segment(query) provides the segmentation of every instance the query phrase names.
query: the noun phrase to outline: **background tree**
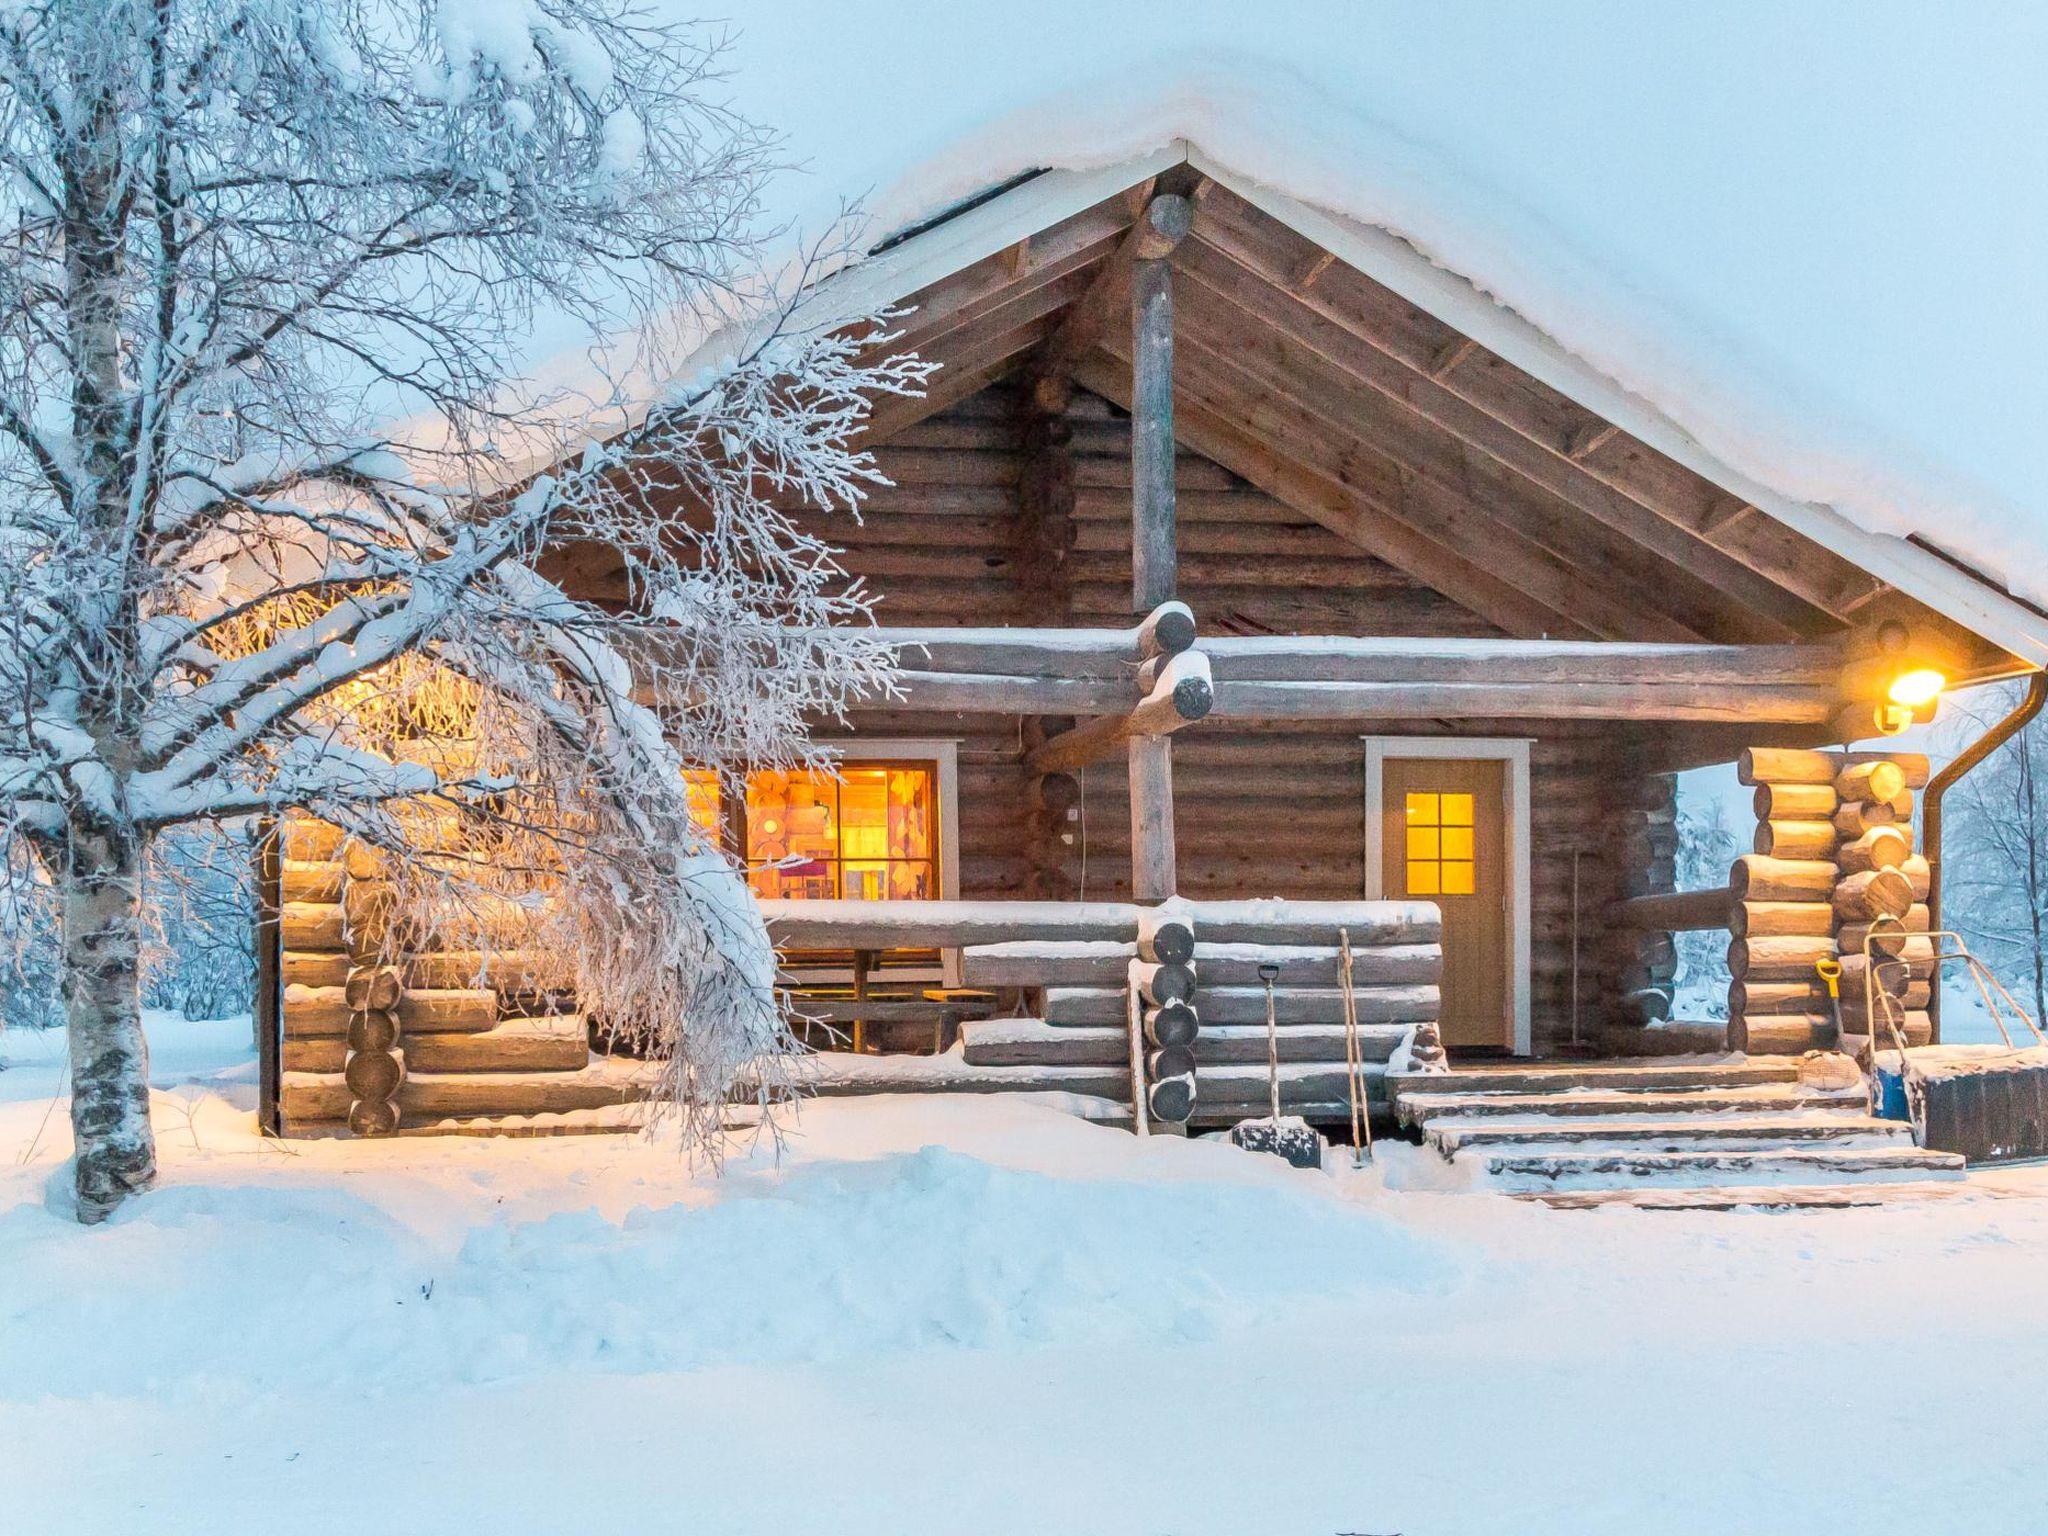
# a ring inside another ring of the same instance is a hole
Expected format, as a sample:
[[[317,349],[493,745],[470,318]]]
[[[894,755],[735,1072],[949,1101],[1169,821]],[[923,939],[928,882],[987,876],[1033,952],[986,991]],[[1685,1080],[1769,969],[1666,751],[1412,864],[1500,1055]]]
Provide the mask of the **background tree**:
[[[1731,868],[1740,851],[1723,796],[1708,788],[1693,795],[1682,791],[1677,817],[1678,845],[1676,855],[1675,890],[1698,890],[1728,885]],[[1716,1020],[1727,1018],[1727,989],[1731,978],[1727,962],[1728,939],[1725,930],[1688,930],[1673,935],[1678,960],[1674,981],[1674,1018]]]
[[[2048,1016],[2048,960],[2042,948],[2048,937],[2048,776],[2048,723],[2038,717],[1952,787],[1944,801],[1942,871],[1943,919],[1999,976],[2038,1022]],[[2017,706],[2022,686],[2002,683],[1957,696],[1945,718],[1938,745],[1956,753]],[[1951,981],[1962,973],[1950,965]]]
[[[0,17],[0,624],[0,814],[18,866],[44,882],[60,913],[79,1216],[96,1220],[154,1178],[139,994],[143,868],[168,831],[305,808],[403,860],[409,818],[450,816],[561,882],[557,956],[590,1007],[661,1037],[686,1131],[705,1132],[743,1070],[765,1085],[788,1038],[772,994],[772,956],[745,886],[690,822],[681,766],[804,759],[804,720],[887,676],[831,552],[798,532],[766,498],[850,505],[871,470],[844,446],[872,392],[915,389],[921,364],[863,362],[873,335],[805,332],[783,312],[687,396],[662,387],[680,350],[751,293],[767,138],[714,102],[718,40],[607,0],[21,0]],[[626,614],[579,602],[535,573],[544,550],[578,539],[612,546],[625,560],[637,601]],[[518,383],[522,347],[561,316],[595,339],[586,387],[545,391]],[[432,874],[450,890],[484,861],[449,857]]]

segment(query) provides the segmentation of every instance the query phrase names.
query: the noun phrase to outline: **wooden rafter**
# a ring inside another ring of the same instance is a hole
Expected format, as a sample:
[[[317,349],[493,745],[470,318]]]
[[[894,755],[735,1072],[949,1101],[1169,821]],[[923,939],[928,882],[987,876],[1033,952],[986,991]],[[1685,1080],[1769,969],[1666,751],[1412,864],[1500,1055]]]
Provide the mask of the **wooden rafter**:
[[[1447,327],[1340,263],[1302,298],[1318,312],[1408,367],[1416,377],[1439,381],[1503,426],[1567,465],[1574,433],[1602,418],[1514,370],[1472,365],[1476,355]],[[1874,577],[1769,519],[1745,521],[1720,530],[1702,529],[1703,515],[1721,493],[1707,481],[1657,454],[1641,451],[1624,437],[1612,441],[1577,468],[1671,523],[1703,535],[1714,546],[1825,612],[1838,615],[1876,582]],[[1221,190],[1203,205],[1201,237],[1279,285],[1313,243]]]
[[[1573,615],[1593,638],[1688,640],[1703,637],[1662,613],[1646,612],[1632,594],[1607,588],[1549,548],[1502,523],[1438,481],[1413,474],[1352,437],[1336,403],[1285,396],[1243,375],[1233,360],[1203,346],[1196,335],[1181,337],[1178,380],[1187,400],[1224,419],[1241,421],[1275,452],[1300,464],[1337,468],[1363,464],[1375,468],[1382,483],[1392,482],[1399,490],[1378,498],[1379,510],[1414,533],[1459,549],[1481,552],[1484,566],[1499,579],[1557,613]]]
[[[1386,502],[1399,488],[1366,484],[1355,468],[1296,462],[1281,456],[1238,421],[1218,414],[1185,397],[1176,406],[1176,432],[1182,443],[1359,547],[1375,555],[1511,635],[1596,638],[1578,618],[1534,600],[1467,556],[1387,513]],[[1075,381],[1119,405],[1129,408],[1129,378],[1126,366],[1099,355],[1082,362]]]
[[[1437,499],[1453,498],[1499,525],[1510,551],[1522,546],[1580,570],[1586,579],[1616,590],[1614,600],[1627,601],[1631,593],[1656,592],[1660,609],[1692,636],[1739,641],[1791,639],[1798,631],[1738,608],[1681,562],[1644,547],[1562,497],[1527,485],[1484,457],[1475,463],[1464,440],[1443,432],[1399,399],[1370,390],[1286,333],[1252,316],[1198,281],[1187,281],[1186,347],[1223,370],[1299,406],[1337,432],[1386,454]]]
[[[1561,500],[1614,536],[1663,560],[1734,626],[1726,637],[1763,640],[1812,634],[1826,624],[1826,615],[1690,531],[1673,524],[1594,479],[1565,455],[1554,455],[1512,433],[1449,388],[1419,374],[1326,317],[1305,301],[1274,290],[1262,276],[1199,238],[1182,250],[1179,262],[1191,281],[1367,390],[1395,412],[1457,439],[1517,483]]]
[[[1151,199],[1085,294],[1077,301],[1031,365],[1037,379],[1071,378],[1075,365],[1092,350],[1107,332],[1129,326],[1132,274],[1136,263],[1161,260],[1170,255],[1191,227],[1194,205],[1188,197],[1166,194]]]

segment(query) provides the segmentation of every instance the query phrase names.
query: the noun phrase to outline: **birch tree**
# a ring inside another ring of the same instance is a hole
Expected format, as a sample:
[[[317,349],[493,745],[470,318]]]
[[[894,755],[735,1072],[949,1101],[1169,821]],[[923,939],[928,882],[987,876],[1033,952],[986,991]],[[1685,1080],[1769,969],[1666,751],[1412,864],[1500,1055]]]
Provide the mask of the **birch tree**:
[[[741,1074],[785,1048],[764,930],[739,878],[689,820],[682,768],[805,759],[804,718],[886,684],[885,658],[859,631],[865,604],[822,548],[770,504],[852,505],[872,470],[847,444],[875,393],[915,390],[923,365],[887,354],[872,326],[806,332],[785,305],[714,373],[680,389],[663,384],[683,346],[757,292],[759,200],[774,145],[716,103],[719,39],[609,0],[14,0],[0,19],[0,625],[0,818],[60,906],[62,993],[70,1040],[78,1215],[94,1222],[155,1177],[138,995],[141,880],[152,847],[169,829],[305,809],[403,858],[408,815],[496,819],[510,837],[540,838],[573,903],[568,965],[610,1017],[661,1035],[686,1130],[704,1131]],[[633,592],[624,612],[586,602],[541,574],[547,552],[580,542],[617,551]],[[594,339],[584,386],[543,389],[518,375],[533,330],[565,319]],[[466,753],[420,752],[422,687],[458,678]]]

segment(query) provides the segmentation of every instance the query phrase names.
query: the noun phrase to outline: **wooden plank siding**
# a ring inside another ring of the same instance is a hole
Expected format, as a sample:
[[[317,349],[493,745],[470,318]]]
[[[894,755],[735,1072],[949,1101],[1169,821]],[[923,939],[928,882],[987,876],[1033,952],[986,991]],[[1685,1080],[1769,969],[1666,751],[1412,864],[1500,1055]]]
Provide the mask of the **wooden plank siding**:
[[[999,383],[903,431],[875,451],[893,486],[877,490],[859,522],[843,514],[810,514],[804,526],[844,548],[843,566],[879,595],[878,614],[891,625],[1046,624],[1060,621],[1022,573],[1016,537],[1021,414],[1016,389]],[[1365,890],[1364,726],[1342,721],[1264,726],[1208,722],[1181,732],[1174,743],[1179,889],[1190,897],[1358,898]],[[1181,594],[1204,633],[1499,637],[1499,628],[1201,456],[1183,450],[1177,460]],[[1602,813],[1641,742],[1637,729],[1616,723],[1465,721],[1463,735],[1532,737],[1532,996],[1537,1050],[1561,1046],[1571,1032],[1573,853],[1578,853],[1581,1029],[1595,1039],[1614,979],[1601,975],[1600,914],[1622,892],[1626,834],[1619,819]],[[1130,799],[1121,755],[1082,770],[1082,816],[1061,864],[1061,890],[1029,891],[1033,834],[1027,810],[1026,722],[1015,715],[919,713],[881,709],[853,715],[853,737],[941,737],[958,741],[960,898],[1017,898],[1032,894],[1127,900],[1130,893]],[[1111,626],[1132,622],[1128,419],[1098,396],[1077,391],[1071,406],[1075,533],[1067,568],[1072,625]],[[1445,728],[1409,721],[1389,723],[1388,734],[1432,734]]]

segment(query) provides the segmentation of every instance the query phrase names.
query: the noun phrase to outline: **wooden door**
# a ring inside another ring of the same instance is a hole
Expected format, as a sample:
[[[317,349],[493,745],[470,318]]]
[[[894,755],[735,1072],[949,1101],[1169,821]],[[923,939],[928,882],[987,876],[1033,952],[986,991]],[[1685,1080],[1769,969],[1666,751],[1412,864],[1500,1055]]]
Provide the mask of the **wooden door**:
[[[1436,901],[1442,910],[1444,960],[1440,1024],[1446,1044],[1454,1048],[1513,1049],[1514,1035],[1510,980],[1509,881],[1506,854],[1506,763],[1496,759],[1403,759],[1386,757],[1382,775],[1382,890],[1387,897]]]

